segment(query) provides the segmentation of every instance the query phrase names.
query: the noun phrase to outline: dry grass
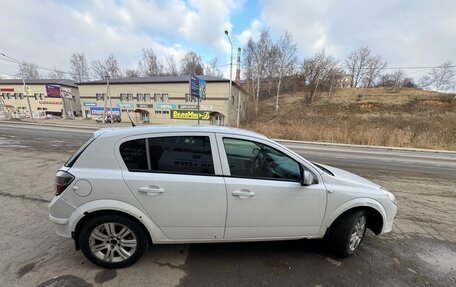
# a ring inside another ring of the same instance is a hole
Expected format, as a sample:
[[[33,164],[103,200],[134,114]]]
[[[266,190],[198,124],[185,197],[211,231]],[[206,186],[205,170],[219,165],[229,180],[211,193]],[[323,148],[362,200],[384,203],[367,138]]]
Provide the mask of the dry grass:
[[[403,90],[397,94],[382,94],[384,89],[372,89],[369,96],[363,96],[360,101],[357,94],[362,89],[347,89],[336,92],[331,99],[322,97],[319,102],[310,105],[305,103],[300,95],[289,95],[284,97],[279,114],[274,113],[274,103],[273,99],[266,100],[260,103],[261,113],[255,119],[243,125],[244,128],[254,130],[273,138],[355,144],[452,150],[456,150],[456,102],[452,102],[448,95],[414,90]]]

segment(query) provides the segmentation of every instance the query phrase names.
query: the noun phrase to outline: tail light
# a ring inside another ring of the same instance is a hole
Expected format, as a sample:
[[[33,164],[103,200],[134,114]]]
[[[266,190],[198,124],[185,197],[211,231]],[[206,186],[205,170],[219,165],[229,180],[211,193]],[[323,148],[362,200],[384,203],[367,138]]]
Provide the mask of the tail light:
[[[74,176],[71,174],[67,172],[63,171],[58,171],[56,175],[55,195],[60,195],[71,183],[74,179]]]

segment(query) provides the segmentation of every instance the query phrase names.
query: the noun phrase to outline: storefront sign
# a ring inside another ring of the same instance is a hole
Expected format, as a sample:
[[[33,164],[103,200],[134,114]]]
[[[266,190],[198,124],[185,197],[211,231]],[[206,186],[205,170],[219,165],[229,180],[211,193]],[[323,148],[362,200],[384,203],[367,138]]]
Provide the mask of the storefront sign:
[[[83,105],[86,106],[97,106],[97,103],[95,102],[84,102]]]
[[[189,104],[181,104],[183,105],[179,105],[179,109],[195,110],[197,109],[197,105]]]
[[[116,106],[117,108],[132,109],[136,106],[135,105],[131,103],[117,103]]]
[[[137,104],[136,107],[139,108],[153,108],[153,104]]]
[[[61,96],[60,86],[52,85],[45,85],[47,97],[52,98],[60,98]]]
[[[177,105],[175,104],[155,104],[155,108],[160,109],[176,109],[177,107]]]
[[[200,105],[200,110],[212,110],[213,108],[213,106],[211,105]]]
[[[104,107],[90,107],[90,114],[93,115],[97,116],[101,116],[103,115]],[[121,113],[120,108],[112,108],[112,113],[116,115],[121,115]],[[110,114],[111,112],[111,108],[106,108],[106,114]]]
[[[0,88],[0,92],[14,92],[14,88]]]
[[[58,105],[63,104],[61,102],[57,101],[39,101],[39,104],[56,104]]]
[[[198,112],[197,111],[179,110],[171,110],[171,118],[176,119],[193,120],[197,120],[199,116],[200,121],[201,120],[210,120],[210,113],[206,111],[202,111]]]

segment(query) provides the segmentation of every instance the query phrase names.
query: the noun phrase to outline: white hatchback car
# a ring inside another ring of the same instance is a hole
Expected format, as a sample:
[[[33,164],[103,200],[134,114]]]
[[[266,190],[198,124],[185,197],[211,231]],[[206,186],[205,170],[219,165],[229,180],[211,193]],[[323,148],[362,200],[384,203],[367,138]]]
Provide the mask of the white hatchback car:
[[[219,127],[196,127],[157,126],[151,127],[100,130],[65,163],[56,174],[56,193],[49,206],[49,219],[56,224],[57,235],[75,239],[76,249],[81,249],[86,257],[95,264],[109,268],[127,267],[137,261],[151,244],[229,242],[315,238],[327,237],[334,251],[341,257],[348,257],[354,253],[362,240],[367,226],[377,235],[391,231],[397,208],[394,195],[370,181],[340,169],[310,162],[294,152],[262,135],[244,130]]]

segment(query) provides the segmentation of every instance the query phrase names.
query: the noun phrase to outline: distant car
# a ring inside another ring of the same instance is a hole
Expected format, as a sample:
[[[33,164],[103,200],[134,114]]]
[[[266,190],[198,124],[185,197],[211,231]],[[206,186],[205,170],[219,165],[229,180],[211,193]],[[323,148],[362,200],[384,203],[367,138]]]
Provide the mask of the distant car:
[[[218,127],[179,127],[157,126],[151,127],[100,130],[56,172],[56,192],[49,206],[49,219],[56,224],[57,235],[74,238],[76,250],[80,249],[91,262],[106,268],[126,267],[138,261],[150,244],[229,242],[300,239],[305,238],[328,238],[334,252],[343,258],[354,254],[364,237],[367,227],[377,234],[391,232],[397,209],[395,196],[383,188],[361,177],[340,169],[311,162],[283,146],[259,134],[243,130]]]
[[[121,118],[120,116],[115,114],[116,115],[111,116],[111,115],[106,116],[105,119],[107,123],[119,123],[121,122]],[[103,117],[101,116],[95,119],[97,123],[102,123],[103,121]]]

